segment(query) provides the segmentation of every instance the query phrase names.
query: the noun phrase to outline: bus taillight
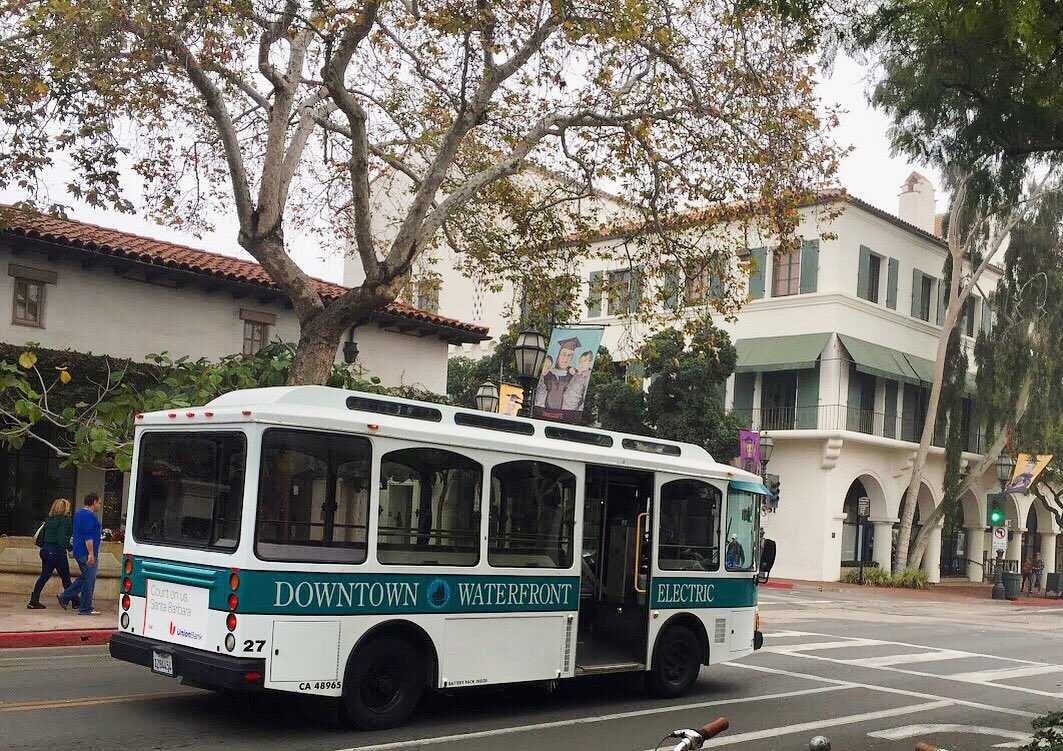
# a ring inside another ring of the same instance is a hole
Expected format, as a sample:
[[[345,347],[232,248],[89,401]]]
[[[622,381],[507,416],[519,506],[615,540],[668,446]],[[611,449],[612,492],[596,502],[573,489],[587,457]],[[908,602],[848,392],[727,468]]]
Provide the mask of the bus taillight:
[[[237,623],[237,619],[235,614],[230,612],[226,618],[226,625],[227,629],[231,632],[235,630]]]
[[[123,578],[122,586],[123,592],[127,593],[131,591],[132,585],[132,580],[128,577]]]
[[[124,563],[124,573],[129,576],[133,570],[133,560],[131,556],[126,556]]]
[[[237,594],[233,593],[228,596],[227,604],[230,611],[236,611],[238,604],[238,599]]]
[[[123,611],[129,610],[131,602],[130,596],[127,594],[123,594],[121,601],[121,604]]]
[[[234,569],[230,575],[229,579],[230,589],[235,592],[239,588],[240,580],[238,572]]]
[[[253,671],[249,671],[245,673],[244,678],[247,683],[255,683],[260,682],[263,676],[261,672]]]

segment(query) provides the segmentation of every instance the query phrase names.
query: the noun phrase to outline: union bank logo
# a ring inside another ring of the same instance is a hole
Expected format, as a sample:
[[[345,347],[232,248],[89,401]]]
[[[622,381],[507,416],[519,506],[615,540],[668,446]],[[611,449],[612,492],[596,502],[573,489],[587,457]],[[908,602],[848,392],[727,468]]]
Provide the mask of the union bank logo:
[[[429,584],[427,602],[431,608],[439,610],[443,609],[449,601],[451,594],[451,589],[448,583],[443,579],[435,579]]]

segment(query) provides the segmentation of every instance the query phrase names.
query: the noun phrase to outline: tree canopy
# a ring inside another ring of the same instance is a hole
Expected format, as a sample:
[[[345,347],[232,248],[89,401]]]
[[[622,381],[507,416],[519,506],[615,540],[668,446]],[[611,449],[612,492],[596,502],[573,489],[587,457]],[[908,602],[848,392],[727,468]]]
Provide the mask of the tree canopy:
[[[570,265],[586,244],[564,241],[596,227],[592,206],[600,188],[618,188],[626,220],[649,228],[641,259],[700,252],[664,219],[687,207],[706,207],[737,199],[755,202],[758,216],[785,235],[796,226],[795,201],[834,174],[836,150],[824,134],[834,115],[820,107],[813,90],[813,70],[803,61],[812,29],[804,12],[779,12],[779,3],[756,0],[521,0],[501,4],[480,0],[333,1],[273,0],[176,1],[43,0],[0,4],[0,186],[24,189],[28,202],[61,212],[71,199],[123,211],[140,210],[151,218],[186,230],[204,228],[221,212],[237,217],[239,241],[287,295],[302,325],[291,381],[325,382],[343,331],[400,293],[418,256],[444,242],[462,255],[458,265],[485,282],[515,276],[530,278]],[[313,282],[291,257],[287,231],[314,231],[320,240],[358,257],[365,280],[327,305]],[[71,168],[62,196],[49,195],[46,177],[62,162]],[[144,205],[133,207],[125,181],[130,166],[144,184]]]
[[[979,193],[1004,199],[1017,196],[1033,166],[1047,162],[1058,165],[1063,146],[1063,5],[1051,0],[883,0],[856,22],[854,41],[877,57],[872,103],[886,111],[894,122],[890,140],[896,150],[917,160],[952,169],[959,167],[976,175]]]

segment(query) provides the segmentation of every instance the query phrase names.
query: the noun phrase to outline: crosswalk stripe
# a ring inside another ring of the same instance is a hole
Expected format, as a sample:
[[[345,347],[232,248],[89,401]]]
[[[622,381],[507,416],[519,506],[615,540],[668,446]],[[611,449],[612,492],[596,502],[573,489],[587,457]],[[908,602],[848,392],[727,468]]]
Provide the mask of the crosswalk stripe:
[[[958,680],[977,682],[990,681],[996,681],[1015,678],[1020,678],[1050,673],[1063,671],[1063,666],[1055,665],[1043,665],[1039,666],[1030,666],[1018,668],[1008,668],[984,671],[975,671],[950,675],[949,677]]]
[[[845,662],[853,665],[863,667],[883,667],[895,665],[948,660],[969,657],[968,653],[944,650],[942,651],[904,654],[853,659]]]
[[[851,647],[857,647],[876,646],[888,643],[880,640],[861,638],[854,638],[841,641],[817,642],[807,644],[791,645],[770,648],[770,651],[789,653],[815,651]]]

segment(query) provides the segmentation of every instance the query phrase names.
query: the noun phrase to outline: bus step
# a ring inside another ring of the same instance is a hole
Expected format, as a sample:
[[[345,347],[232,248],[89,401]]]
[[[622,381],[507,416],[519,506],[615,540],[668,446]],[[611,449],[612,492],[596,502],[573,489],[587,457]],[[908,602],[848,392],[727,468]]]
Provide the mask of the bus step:
[[[577,665],[575,669],[575,675],[594,675],[645,670],[645,664],[633,661],[628,662],[605,664]]]

